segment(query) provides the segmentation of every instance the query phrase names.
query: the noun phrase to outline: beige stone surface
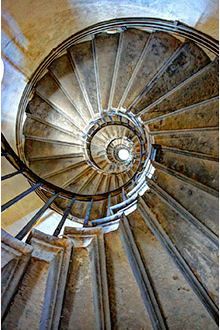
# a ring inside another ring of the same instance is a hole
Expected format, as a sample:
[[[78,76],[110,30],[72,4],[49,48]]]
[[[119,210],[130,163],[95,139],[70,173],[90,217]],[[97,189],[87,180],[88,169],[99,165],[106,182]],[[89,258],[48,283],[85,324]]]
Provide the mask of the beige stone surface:
[[[216,326],[202,304],[198,303],[196,295],[168,254],[160,243],[146,226],[142,217],[138,211],[127,217],[138,248],[145,266],[149,274],[158,299],[168,326],[168,328],[173,330],[180,329],[189,330],[197,328],[215,329]],[[192,311],[192,304],[193,306],[193,314]]]
[[[219,214],[218,199],[210,195],[203,191],[199,190],[195,187],[190,184],[171,176],[161,172],[162,171],[156,170],[154,177],[154,181],[160,186],[164,189],[183,206],[199,219],[203,223],[214,232],[218,235],[219,229],[219,224],[218,220],[219,218]]]
[[[35,329],[57,329],[59,322],[61,313],[63,296],[65,288],[67,272],[69,267],[69,263],[72,245],[70,240],[66,239],[61,239],[47,235],[36,230],[31,233],[28,239],[30,245],[29,249],[33,248],[32,254],[30,260],[22,278],[19,283],[18,289],[15,291],[15,295],[9,308],[6,316],[2,325],[2,329],[21,329],[19,328],[28,329],[28,328]]]
[[[123,243],[123,237],[121,231],[119,230],[105,235],[106,256],[109,293],[110,311],[111,313],[112,329],[140,329],[147,330],[152,329],[152,327],[147,310],[143,304],[141,293],[135,280],[134,274],[132,272],[126,252]]]
[[[212,0],[188,2],[184,1],[178,2],[173,0],[165,1],[132,1],[125,0],[119,1],[104,1],[98,2],[93,0],[85,1],[50,0],[48,3],[42,0],[36,2],[32,0],[24,0],[14,1],[6,0],[2,5],[2,54],[5,66],[5,70],[2,89],[3,102],[2,107],[2,115],[3,129],[12,144],[15,140],[15,121],[18,103],[25,84],[35,69],[50,51],[69,36],[85,27],[100,21],[118,17],[157,17],[182,21],[190,26],[194,26],[217,38],[218,30],[218,2]],[[10,128],[9,132],[6,127]]]
[[[171,240],[181,253],[198,279],[206,289],[217,305],[218,298],[218,284],[216,280],[218,277],[218,249],[214,243],[210,240],[198,229],[184,220],[179,214],[164,203],[153,191],[144,196],[148,206],[155,215],[157,220]]]

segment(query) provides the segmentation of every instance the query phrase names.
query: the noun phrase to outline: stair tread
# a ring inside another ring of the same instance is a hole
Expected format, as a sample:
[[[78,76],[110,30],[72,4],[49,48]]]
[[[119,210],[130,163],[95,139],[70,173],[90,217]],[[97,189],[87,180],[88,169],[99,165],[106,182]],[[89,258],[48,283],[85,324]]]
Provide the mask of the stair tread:
[[[182,44],[181,48],[177,51],[176,55],[161,74],[157,77],[155,82],[149,87],[141,98],[140,101],[135,104],[134,108],[136,113],[142,110],[170,91],[177,86],[182,82],[200,70],[210,62],[210,61],[206,54],[197,46],[192,42],[189,41]]]
[[[218,179],[218,163],[208,160],[196,158],[191,157],[189,161],[188,156],[180,155],[179,153],[178,158],[175,153],[169,152],[169,150],[161,150],[161,151],[158,157],[158,162],[162,164],[195,180],[200,182],[205,185],[209,186],[214,189],[218,191],[219,186]]]
[[[156,100],[155,104],[150,105],[148,110],[146,109],[144,114],[141,116],[143,121],[147,120],[150,113],[155,112],[162,114],[169,112],[186,107],[218,95],[218,62],[214,61],[205,67],[195,74],[190,78],[166,95],[157,101]]]
[[[198,299],[195,294],[178,268],[164,249],[160,242],[159,242],[146,225],[141,214],[137,210],[130,216],[128,216],[129,223],[134,239],[147,273],[151,281],[163,312],[166,319],[166,323],[169,329],[177,329],[182,328],[190,330],[196,325],[202,327],[206,324],[205,327],[211,328],[215,329],[215,324],[201,303],[198,303]],[[193,314],[192,313],[192,303],[194,307]]]
[[[114,70],[114,67],[116,58],[119,39],[119,34],[113,35],[106,34],[102,33],[104,34],[99,34],[95,36],[95,42],[97,61],[98,66],[99,82],[99,86],[100,90],[101,98],[102,109],[108,109],[109,99]]]
[[[112,104],[114,108],[117,108],[120,101],[123,95],[125,89],[132,75],[134,69],[140,57],[146,43],[150,35],[146,32],[136,29],[129,29],[124,31],[122,37],[122,43],[120,51],[120,56],[118,65],[118,69],[114,94],[113,100]]]
[[[50,160],[43,160],[31,162],[30,166],[34,172],[38,173],[38,175],[44,177],[48,175],[57,171],[63,171],[66,167],[71,166],[73,166],[79,164],[84,161],[84,157],[82,154],[81,157],[73,158],[68,158],[62,159],[62,158]]]
[[[129,108],[133,102],[144,89],[150,83],[153,78],[163,65],[168,61],[171,56],[177,49],[181,45],[180,41],[171,35],[163,32],[154,32],[149,39],[149,42],[141,60],[138,70],[133,78],[133,82],[125,99],[124,104],[125,108]]]
[[[37,95],[35,94],[30,102],[29,101],[28,108],[28,114],[30,111],[30,114],[39,119],[49,123],[50,124],[55,124],[59,127],[63,129],[65,129],[69,131],[75,132],[76,130],[75,126],[67,119],[54,109],[47,103],[41,98]]]
[[[70,118],[74,119],[74,124],[78,127],[82,128],[86,125],[85,124],[82,119],[79,115],[75,107],[60,88],[55,81],[51,76],[49,73],[46,73],[37,84],[36,89],[37,93],[39,93],[41,97],[45,98],[47,100],[62,111],[65,114]]]
[[[82,43],[74,45],[68,50],[70,53],[72,58],[75,65],[76,70],[83,87],[86,91],[94,113],[99,113],[99,107],[97,95],[97,85],[95,68],[94,59],[94,53],[93,48],[92,41],[87,41]]]
[[[217,305],[217,291],[215,279],[218,271],[215,263],[216,255],[218,248],[209,240],[205,239],[204,235],[197,229],[184,220],[158,197],[155,193],[151,192],[144,195],[144,200],[155,216],[157,220],[178,250],[194,272],[199,281],[201,282]],[[209,258],[205,257],[209,255]]]
[[[185,134],[181,135],[182,134],[176,134],[171,131],[169,135],[165,134],[166,135],[159,135],[154,137],[154,142],[160,145],[165,146],[177,148],[189,151],[197,152],[201,152],[201,149],[203,153],[208,154],[215,157],[218,157],[218,136],[215,131],[205,131],[205,130],[201,132],[189,132]]]
[[[218,203],[216,199],[211,196],[207,195],[207,193],[203,191],[198,189],[189,183],[183,182],[178,178],[163,172],[157,169],[154,174],[153,181],[166,191],[176,200],[192,214],[196,217],[205,225],[210,229],[218,236]]]
[[[78,81],[74,71],[72,67],[67,54],[64,54],[64,55],[60,57],[56,60],[50,65],[49,69],[57,79],[62,87],[66,92],[69,96],[72,102],[81,115],[86,119],[89,120],[91,119],[91,116],[85,100]]]
[[[55,127],[49,127],[43,123],[37,123],[37,125],[36,126],[36,121],[31,118],[27,118],[23,127],[23,134],[26,136],[36,136],[44,138],[52,139],[67,142],[72,142],[72,143],[76,142],[76,139],[78,139],[78,143],[80,141],[80,137],[74,136],[70,134],[61,131]]]
[[[111,318],[112,327],[123,328],[126,323],[126,328],[147,328],[151,329],[151,325],[147,311],[143,304],[142,298],[133,274],[130,267],[128,259],[120,232],[116,231],[105,235],[106,257],[107,271],[109,290],[109,294]],[[135,305],[135,319],[134,316],[134,309],[130,307]]]
[[[58,145],[55,143],[51,143],[36,141],[34,141],[26,139],[24,148],[25,150],[25,154],[27,155],[27,159],[29,159],[33,157],[51,156],[67,154],[72,154],[76,153],[77,154],[81,152],[82,152],[82,147],[78,146],[71,145],[67,146],[62,145]]]
[[[175,113],[167,112],[167,114],[172,114],[164,118],[157,118],[161,114],[156,112],[149,114],[148,118],[155,119],[155,121],[148,124],[149,129],[150,131],[157,130],[163,130],[170,129],[168,130],[177,129],[186,129],[204,127],[204,125],[207,127],[218,126],[219,122],[218,113],[219,102],[218,98],[213,98],[206,102],[199,103],[192,106],[193,107],[184,108],[183,111]]]

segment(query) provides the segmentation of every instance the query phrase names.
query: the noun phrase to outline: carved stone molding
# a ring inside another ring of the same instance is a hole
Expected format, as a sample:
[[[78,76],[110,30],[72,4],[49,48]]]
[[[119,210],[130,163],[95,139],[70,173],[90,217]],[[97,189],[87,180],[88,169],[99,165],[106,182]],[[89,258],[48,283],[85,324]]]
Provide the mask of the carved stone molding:
[[[60,319],[68,269],[72,246],[70,239],[57,238],[43,233],[37,230],[33,230],[29,236],[27,241],[32,245],[28,248],[33,249],[32,255],[25,273],[17,292],[2,325],[3,329],[31,328],[32,329],[58,329]]]
[[[69,329],[71,329],[71,323],[80,320],[80,326],[86,328],[107,329],[111,329],[108,294],[108,288],[106,272],[106,266],[104,240],[102,228],[78,228],[66,227],[64,230],[64,235],[70,238],[73,243],[73,259],[70,267],[68,283],[66,291],[66,298],[64,302],[63,317],[64,324],[69,324]],[[83,307],[85,301],[86,307],[86,318],[82,316],[85,312]],[[71,304],[72,300],[75,304]]]
[[[8,306],[13,296],[24,273],[31,256],[31,253],[33,249],[32,247],[16,239],[12,236],[2,229],[1,232],[1,298],[2,302],[1,309],[1,313],[2,317],[3,317]]]

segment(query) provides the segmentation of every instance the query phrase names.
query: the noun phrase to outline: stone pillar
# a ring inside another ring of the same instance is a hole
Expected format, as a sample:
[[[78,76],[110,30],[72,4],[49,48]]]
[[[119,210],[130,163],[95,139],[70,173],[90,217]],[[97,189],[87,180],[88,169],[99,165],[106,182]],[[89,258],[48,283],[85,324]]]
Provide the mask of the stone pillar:
[[[64,235],[71,239],[73,244],[73,251],[72,258],[69,270],[69,274],[62,314],[61,329],[73,329],[73,324],[77,324],[77,329],[111,329],[109,308],[107,278],[106,273],[105,253],[103,231],[101,228],[78,228],[66,227],[64,231]]]
[[[69,239],[63,239],[44,234],[37,230],[33,230],[28,239],[30,252],[33,248],[32,254],[27,267],[14,298],[2,325],[2,329],[43,329],[58,329],[59,325],[68,269],[72,245]]]
[[[2,303],[1,308],[1,314],[3,318],[9,304],[11,300],[26,269],[28,263],[30,259],[33,248],[27,244],[23,243],[23,242],[16,239],[12,236],[3,230],[1,230],[1,299]]]

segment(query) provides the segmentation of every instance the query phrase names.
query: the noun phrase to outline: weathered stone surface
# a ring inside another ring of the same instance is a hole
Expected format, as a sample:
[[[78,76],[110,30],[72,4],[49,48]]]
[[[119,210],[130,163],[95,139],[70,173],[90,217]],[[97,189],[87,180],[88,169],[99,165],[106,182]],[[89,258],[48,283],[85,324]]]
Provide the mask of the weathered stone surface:
[[[68,189],[66,190],[74,191],[78,191],[87,181],[90,175],[94,173],[94,170],[86,165],[80,167],[79,169],[79,173],[73,176],[70,171],[70,175],[68,179],[66,180],[64,186]]]
[[[142,217],[138,211],[128,216],[129,221],[135,241],[142,259],[145,265],[146,271],[149,275],[160,304],[162,308],[167,325],[169,329],[184,329],[189,330],[198,328],[215,329],[217,327],[207,312],[203,305],[199,302],[198,298],[195,294],[178,268],[174,263],[163,247],[147,227]],[[193,307],[193,314],[192,311],[192,305]]]
[[[148,41],[148,44],[139,65],[138,71],[135,74],[134,79],[130,88],[127,96],[124,103],[126,109],[129,107],[135,99],[150,82],[159,70],[161,68],[180,45],[180,41],[172,36],[166,33],[157,31],[151,34],[151,35]]]
[[[73,216],[73,220],[79,223],[83,224],[86,212],[87,207],[87,203],[85,202],[78,201],[72,205],[71,213]],[[56,205],[59,209],[64,210],[67,208],[68,204],[68,200],[66,200],[62,198],[57,198],[55,202]]]
[[[61,239],[46,235],[36,230],[30,235],[29,240],[34,249],[32,255],[32,256],[23,278],[2,325],[3,329],[58,329],[65,286],[71,251],[72,246],[70,240],[66,239]]]
[[[152,328],[159,328],[164,330],[168,328],[162,311],[158,300],[153,287],[151,279],[146,269],[144,264],[140,253],[136,244],[134,236],[127,218],[123,215],[120,222],[120,227],[122,234],[122,239],[125,250],[129,260],[130,266],[132,270],[141,294],[143,301],[143,303],[147,310],[148,311],[150,320],[151,320]]]
[[[28,79],[42,61],[49,53],[53,49],[72,34],[77,32],[92,24],[106,20],[119,17],[160,17],[165,19],[178,20],[195,27],[208,34],[218,38],[218,3],[211,0],[205,0],[201,2],[178,2],[174,0],[164,1],[166,0],[148,2],[147,3],[134,0],[128,4],[126,0],[115,0],[102,2],[102,6],[95,0],[84,1],[80,0],[63,1],[62,7],[59,0],[52,0],[52,4],[42,1],[39,3],[32,0],[20,0],[14,1],[6,0],[3,5],[4,19],[2,19],[3,36],[2,38],[3,58],[5,66],[4,74],[2,104],[3,131],[7,136],[11,145],[16,146],[15,137],[16,117],[21,95]],[[50,33],[48,33],[48,26],[50,26]],[[16,21],[17,28],[13,25]]]
[[[218,199],[211,196],[205,192],[197,188],[170,175],[160,172],[162,171],[157,170],[154,176],[153,180],[161,187],[166,191],[190,212],[215,233],[218,234],[218,214]]]
[[[103,233],[101,228],[88,229],[82,228],[84,229],[66,227],[64,233],[66,235],[72,240],[74,248],[73,249],[72,261],[70,265],[69,275],[66,290],[66,294],[63,307],[61,325],[61,329],[72,329],[74,323],[78,329],[110,329],[110,321],[108,297],[105,259],[104,248]]]
[[[61,157],[57,159],[52,159],[45,160],[41,159],[37,161],[30,162],[31,168],[34,172],[38,173],[39,176],[45,177],[53,173],[60,171],[65,171],[65,168],[69,168],[71,166],[76,167],[78,163],[81,167],[84,161],[84,157],[83,155],[76,158],[72,157],[71,159],[71,157],[67,155],[67,157],[63,159]]]
[[[82,91],[79,84],[76,74],[74,70],[74,67],[72,67],[67,55],[66,54],[60,57],[51,64],[49,68],[50,72],[52,73],[59,83],[61,88],[64,89],[65,93],[67,94],[71,101],[74,105],[76,109],[81,115],[84,119],[85,121],[91,119],[91,116]]]
[[[161,115],[162,114],[183,108],[218,95],[218,61],[214,61],[201,70],[183,83],[179,85],[179,87],[174,90],[164,98],[163,98],[151,106],[149,108],[147,114],[152,112],[156,112]],[[142,120],[145,121],[147,117],[142,116]]]
[[[133,274],[131,270],[127,256],[123,246],[121,232],[120,230],[118,231],[109,233],[105,235],[105,243],[106,255],[107,271],[109,292],[110,306],[112,329],[152,329],[148,314],[143,304],[142,298]]]
[[[2,300],[1,307],[1,315],[4,316],[6,310],[12,298],[15,293],[25,271],[28,263],[31,257],[32,247],[16,239],[10,235],[2,229],[1,232],[1,302]]]
[[[219,110],[219,102],[218,97],[206,101],[201,103],[199,103],[184,109],[182,112],[174,113],[170,116],[162,118],[156,118],[161,115],[159,111],[147,113],[143,116],[144,120],[151,120],[155,118],[155,121],[148,125],[150,131],[157,130],[185,129],[209,127],[218,126],[219,120],[218,112]],[[168,109],[167,114],[171,113]],[[163,115],[166,113],[164,112],[161,114]]]
[[[197,46],[191,42],[184,43],[176,55],[161,74],[157,77],[153,83],[147,90],[140,100],[134,107],[136,113],[137,113],[148,106],[173,89],[177,86],[183,81],[190,77],[210,62],[210,61],[206,54]]]
[[[60,128],[67,130],[71,132],[77,133],[76,129],[72,122],[67,119],[60,113],[41,98],[37,95],[35,94],[30,102],[28,103],[27,112],[36,117],[49,123],[50,124],[55,124]]]
[[[185,259],[196,276],[206,289],[217,305],[218,303],[218,280],[217,282],[218,274],[218,248],[210,240],[206,238],[202,232],[198,230],[195,226],[191,225],[183,219],[152,192],[144,195],[144,199],[151,211],[155,214],[156,218],[171,240]]]
[[[71,47],[69,51],[71,55],[76,68],[77,75],[81,82],[84,90],[87,92],[87,96],[89,99],[94,112],[95,113],[99,112],[99,98],[97,86],[96,73],[96,69],[94,59],[94,51],[92,41],[88,41],[80,44],[77,44]]]
[[[106,217],[107,212],[106,208],[104,212],[103,211],[105,206],[107,205],[106,200],[102,201],[102,202],[100,201],[95,202],[94,200],[91,212],[90,220],[92,220],[104,217],[105,215]]]
[[[102,178],[102,174],[100,174],[93,170],[89,175],[87,178],[87,180],[81,186],[78,190],[79,193],[90,194],[94,194],[96,193],[97,185],[98,181],[99,183],[100,178]]]
[[[43,261],[37,261],[36,259],[32,258],[27,269],[28,274],[26,273],[22,282],[21,287],[16,296],[2,325],[2,329],[7,329],[11,328],[18,329],[26,329],[30,328],[35,329],[39,329],[40,318],[44,300],[44,294],[46,285],[48,270],[48,264]]]
[[[67,145],[60,143],[48,143],[46,140],[41,142],[42,141],[38,141],[31,139],[26,139],[25,144],[25,152],[27,159],[35,157],[40,157],[45,156],[43,157],[52,156],[57,156],[65,154],[69,154],[70,155],[76,153],[81,153],[82,151],[82,147],[77,145],[77,146],[73,144]]]
[[[99,80],[99,84],[101,100],[102,109],[105,110],[108,108],[109,99],[114,70],[116,57],[117,53],[119,38],[119,34],[113,35],[106,34],[98,34],[95,38],[95,43],[96,55],[98,70]]]
[[[122,37],[122,41],[120,52],[120,56],[118,65],[115,69],[117,74],[117,76],[114,93],[113,104],[112,102],[113,107],[117,108],[129,81],[141,55],[145,45],[149,37],[149,34],[143,31],[136,29],[129,29],[124,31]]]
[[[27,118],[24,125],[23,130],[25,136],[41,137],[49,139],[62,141],[66,142],[70,142],[74,143],[76,139],[76,136],[61,131],[55,127],[50,127],[46,124],[37,122],[35,120],[31,118]]]
[[[218,157],[219,150],[218,145],[218,135],[217,130],[207,131],[209,130],[189,132],[177,133],[170,131],[169,135],[168,133],[164,134],[161,131],[161,135],[156,135],[154,138],[154,142],[161,145],[177,148],[185,150],[198,152],[210,155],[211,156]]]
[[[74,106],[68,98],[60,88],[60,87],[48,72],[38,81],[36,88],[36,92],[44,99],[57,108],[70,118],[74,118],[74,124],[82,129],[85,125],[81,118],[78,114]]]
[[[178,155],[171,151],[164,149],[162,149],[159,155],[158,162],[185,175],[186,176],[203,184],[218,190],[219,183],[218,182],[218,162],[208,160],[194,157],[187,156],[179,154]]]
[[[144,31],[129,30],[123,33],[120,58],[115,67],[116,45],[115,41],[112,54],[107,48],[101,62],[95,50],[95,40],[74,46],[72,68],[66,55],[57,60],[37,87],[37,91],[51,106],[36,96],[29,105],[29,111],[32,107],[32,116],[39,118],[28,118],[24,132],[31,135],[41,135],[42,141],[28,138],[25,151],[30,152],[30,157],[46,157],[51,153],[51,164],[55,158],[54,167],[50,164],[52,173],[70,164],[71,155],[82,150],[60,142],[71,142],[71,137],[59,129],[76,132],[73,122],[83,128],[83,119],[76,113],[80,109],[88,120],[93,105],[96,113],[100,110],[97,87],[103,87],[106,105],[111,84],[115,93],[115,105],[121,104],[132,82],[134,71],[138,64],[139,71],[134,84],[138,88],[129,97],[133,98],[154,75],[169,56],[171,48],[164,52],[164,48],[160,43],[162,58],[158,54],[158,50],[152,38],[146,48],[154,50],[155,62],[147,71],[146,61],[152,59],[146,53],[140,62],[139,60],[149,35]],[[25,275],[18,292],[6,318],[5,329],[19,327],[38,328],[39,322],[42,329],[49,327],[52,321],[58,328],[66,273],[67,263],[60,279],[57,270],[60,266],[63,252],[50,238],[42,238],[38,233],[38,237],[31,238],[31,242],[36,248]],[[79,233],[84,238],[74,237],[75,245],[66,298],[65,313],[61,328],[71,328],[73,324],[82,328],[95,329],[104,323],[103,299],[101,274],[96,278],[100,264],[99,241],[98,235],[89,235],[94,237],[85,237],[85,230]],[[114,328],[135,328],[148,329],[152,327],[148,314],[144,307],[136,276],[132,272],[132,263],[126,254],[129,243],[119,231],[116,236],[110,234],[106,239],[108,270],[111,298],[111,314]],[[173,244],[177,246],[213,299],[217,301],[217,290],[213,279],[216,275],[216,249],[191,225],[187,226],[183,219],[150,192],[148,199],[160,222],[172,239]],[[149,118],[171,112],[217,94],[216,89],[216,73],[211,73],[213,63],[169,94],[171,102],[166,103],[167,99],[158,101],[159,106],[153,104],[149,111]],[[216,131],[199,131],[181,135],[182,132],[161,133],[151,139],[156,143],[217,156],[218,152],[216,145]],[[207,56],[203,57],[204,63],[199,56],[194,60],[191,52],[189,63],[184,62],[189,53],[180,52],[174,67],[168,66],[168,70],[161,77],[162,81],[152,88],[147,105],[167,92],[197,70],[198,66],[206,64]],[[69,168],[67,173],[53,173],[54,181],[61,186],[61,178],[69,190],[87,193],[115,187],[116,183],[107,176],[100,182],[98,175],[93,179],[94,172],[82,166],[77,169]],[[216,212],[216,205],[210,213],[213,198],[185,184],[179,193],[174,190],[178,185],[172,184],[172,193],[181,197],[189,210],[216,232],[217,224],[211,219]],[[216,170],[212,165],[199,161],[192,160],[192,165],[186,165],[182,156],[177,163],[174,158],[163,156],[162,163],[205,185],[212,183],[209,188],[216,188],[215,175]],[[168,121],[157,128],[162,130],[201,127],[207,120],[207,126],[217,125],[216,109],[203,118],[204,109],[194,109],[192,114],[195,118],[191,119],[186,111],[174,118],[173,124]],[[170,288],[171,295],[166,298],[162,304],[172,328],[179,327],[181,317],[177,319],[177,325],[172,317],[172,294],[177,300],[171,281]],[[191,317],[192,323],[188,322],[186,326],[199,325],[209,328],[207,316],[196,306],[196,312]],[[161,273],[163,268],[149,258],[154,257],[166,264],[163,258],[158,256],[164,253],[160,250],[151,257],[151,251],[146,255],[149,259],[144,263],[152,262],[152,268]],[[94,205],[91,217],[98,217],[105,214],[107,201]],[[84,218],[87,206],[86,202],[78,202],[73,207],[73,214]],[[158,288],[158,299],[163,301],[164,287],[168,287],[169,276]],[[109,74],[110,78],[108,82],[102,77],[106,75],[104,57],[112,64]],[[122,184],[131,178],[132,172],[128,172],[117,178]],[[128,33],[135,35],[134,44],[123,44]],[[112,129],[112,132],[103,132],[106,137],[121,134],[120,130]],[[167,36],[175,51],[179,42]],[[68,161],[58,162],[58,158],[68,154]],[[97,65],[101,63],[103,72],[97,75]],[[67,203],[58,199],[57,204],[65,208]],[[188,318],[189,311],[184,305],[184,318]],[[72,87],[77,95],[76,100],[70,94]],[[115,69],[116,84],[112,81],[113,69]],[[42,163],[41,175],[45,175],[43,170],[47,163]],[[180,195],[182,191],[189,195],[188,199]],[[128,57],[124,56],[123,49],[128,49]],[[160,276],[156,273],[156,279],[160,284]],[[57,123],[59,135],[53,125]],[[139,75],[143,68],[143,80]],[[104,163],[105,169],[109,170],[109,165]],[[107,36],[114,41],[116,36]],[[150,245],[151,240],[147,236],[146,240]],[[142,256],[147,248],[144,244]],[[36,287],[30,287],[34,280]],[[56,137],[59,142],[52,144]],[[84,314],[88,309],[88,319]],[[49,81],[45,88],[45,79]],[[55,323],[52,313],[57,318]],[[145,36],[138,39],[136,35]],[[186,71],[178,71],[180,67]],[[191,306],[187,299],[187,307]],[[12,261],[10,267],[15,267]],[[51,124],[47,128],[47,121]],[[99,77],[101,86],[98,86]],[[103,310],[103,315],[98,313]],[[201,89],[205,86],[205,92]]]
[[[73,185],[70,184],[75,181],[73,180],[78,177],[81,177],[82,183],[86,180],[87,176],[87,175],[85,171],[89,168],[88,167],[86,163],[82,163],[84,164],[79,164],[79,166],[72,168],[74,169],[68,168],[62,173],[52,176],[48,178],[48,181],[50,181],[57,185],[61,186],[65,186],[68,190],[72,190],[67,188],[71,185],[71,186],[74,190]],[[76,185],[79,184],[79,179],[77,182],[76,180]],[[91,172],[92,170],[89,169]]]

